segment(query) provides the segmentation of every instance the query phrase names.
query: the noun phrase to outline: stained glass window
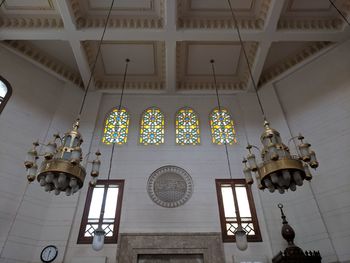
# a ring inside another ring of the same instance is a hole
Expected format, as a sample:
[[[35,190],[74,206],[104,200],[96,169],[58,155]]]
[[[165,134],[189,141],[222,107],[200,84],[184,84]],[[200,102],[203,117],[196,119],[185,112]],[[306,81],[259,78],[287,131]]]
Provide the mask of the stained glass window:
[[[12,93],[12,90],[10,85],[5,79],[0,76],[0,113],[1,113],[10,97]]]
[[[214,109],[210,115],[210,122],[212,137],[212,142],[215,144],[222,145],[226,143],[227,144],[231,145],[235,143],[237,143],[233,121],[228,111],[227,110],[222,108],[220,112],[218,109]]]
[[[140,142],[141,144],[146,145],[158,145],[164,143],[164,116],[162,112],[157,108],[148,108],[143,114],[141,119]]]
[[[110,144],[115,143],[121,145],[121,144],[125,144],[127,141],[129,125],[129,115],[126,109],[122,108],[119,112],[118,109],[113,109],[109,114],[106,119],[104,129],[104,133],[102,141],[106,144]]]
[[[197,114],[190,108],[185,108],[180,110],[179,110],[176,116],[176,143],[182,145],[196,145],[200,143],[200,142],[199,120]]]

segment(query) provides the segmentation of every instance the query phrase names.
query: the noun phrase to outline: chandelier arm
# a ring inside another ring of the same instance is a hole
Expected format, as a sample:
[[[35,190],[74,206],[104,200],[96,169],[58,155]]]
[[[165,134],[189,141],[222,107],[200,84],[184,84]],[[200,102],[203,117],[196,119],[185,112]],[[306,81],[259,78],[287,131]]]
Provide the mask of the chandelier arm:
[[[101,48],[105,34],[108,24],[112,9],[113,9],[114,4],[115,0],[112,0],[108,13],[106,20],[101,38],[98,45],[98,48],[93,65],[91,69],[91,72],[87,86],[84,93],[80,108],[78,116],[79,119],[81,115],[84,108],[85,103],[88,91],[89,91],[90,86],[96,67],[99,54],[100,54]]]
[[[329,1],[331,4],[341,16],[348,25],[350,26],[350,22],[346,17],[341,11],[335,4],[333,1],[334,0],[329,0]]]
[[[2,0],[1,4],[0,2],[0,8],[5,2],[5,0]]]
[[[236,28],[239,39],[240,44],[246,61],[248,69],[249,74],[254,88],[255,92],[260,108],[264,121],[266,121],[267,120],[265,112],[260,98],[255,80],[252,73],[252,69],[250,64],[246,49],[244,46],[237,18],[234,12],[231,4],[231,0],[227,0],[232,17],[233,21],[234,21],[234,25]]]

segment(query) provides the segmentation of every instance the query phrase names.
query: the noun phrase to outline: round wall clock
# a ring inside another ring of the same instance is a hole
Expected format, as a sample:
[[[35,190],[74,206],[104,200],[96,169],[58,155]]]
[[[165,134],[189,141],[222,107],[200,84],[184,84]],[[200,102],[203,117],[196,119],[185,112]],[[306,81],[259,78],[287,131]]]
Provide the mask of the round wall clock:
[[[52,245],[49,245],[44,248],[41,253],[40,258],[42,262],[47,263],[53,262],[56,258],[58,254],[58,250],[56,246]]]

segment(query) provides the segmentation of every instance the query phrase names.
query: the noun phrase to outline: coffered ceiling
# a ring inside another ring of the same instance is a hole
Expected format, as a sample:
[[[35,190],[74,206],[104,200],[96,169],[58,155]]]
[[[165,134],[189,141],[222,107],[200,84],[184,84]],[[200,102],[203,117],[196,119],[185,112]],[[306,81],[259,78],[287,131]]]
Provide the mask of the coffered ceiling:
[[[105,37],[93,76],[94,80],[92,88],[105,92],[120,92],[126,58],[131,59],[127,81],[127,93],[187,93],[200,94],[213,92],[213,81],[210,60],[215,59],[218,86],[225,94],[252,90],[247,63],[244,58],[228,5],[228,0],[115,0]],[[0,48],[6,48],[28,60],[50,73],[65,81],[69,81],[84,89],[87,85],[111,0],[6,0],[0,9]],[[302,66],[309,61],[316,58],[338,44],[350,38],[350,30],[328,0],[230,0],[235,11],[254,78],[260,87]],[[346,17],[350,14],[350,0],[333,0]]]

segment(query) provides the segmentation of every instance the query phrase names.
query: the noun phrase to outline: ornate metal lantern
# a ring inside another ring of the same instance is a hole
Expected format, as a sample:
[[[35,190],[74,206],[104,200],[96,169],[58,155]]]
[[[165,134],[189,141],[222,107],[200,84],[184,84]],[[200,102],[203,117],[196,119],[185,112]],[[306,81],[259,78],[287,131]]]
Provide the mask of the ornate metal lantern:
[[[83,157],[81,147],[83,140],[81,135],[78,130],[79,128],[79,119],[73,124],[73,129],[64,134],[62,138],[57,134],[54,134],[53,140],[46,144],[43,153],[38,153],[37,148],[40,144],[37,142],[33,143],[33,148],[29,151],[28,151],[26,160],[24,164],[27,170],[27,178],[29,182],[33,182],[36,179],[44,189],[48,192],[54,191],[55,195],[59,195],[61,192],[65,192],[67,196],[76,193],[83,185],[86,174],[86,170],[81,164]],[[91,173],[92,179],[90,182],[91,186],[96,184],[96,179],[99,174],[100,162],[99,157],[100,153],[96,151],[96,159],[92,163],[92,169]],[[40,165],[39,170],[37,162],[39,156],[43,156],[44,158]]]
[[[262,190],[267,189],[272,193],[278,190],[282,195],[287,190],[295,191],[298,186],[302,186],[304,180],[310,181],[312,177],[309,167],[316,169],[318,166],[318,162],[316,158],[315,152],[310,149],[310,144],[304,141],[304,137],[301,135],[290,140],[293,140],[297,138],[301,141],[298,146],[297,155],[291,155],[290,150],[283,142],[278,131],[270,127],[268,122],[266,120],[264,124],[265,129],[261,136],[261,142],[263,146],[262,150],[260,152],[262,162],[257,165],[255,154],[251,151],[255,148],[259,150],[259,148],[249,144],[247,147],[249,153],[243,161],[244,165],[243,171],[248,184],[252,184],[253,182],[252,172],[254,172],[258,184],[258,188]]]
[[[285,215],[283,211],[283,205],[278,203],[278,207],[281,211],[281,216],[283,225],[282,228],[281,233],[283,237],[288,243],[288,245],[284,252],[279,252],[272,260],[273,263],[320,263],[322,258],[319,251],[304,251],[299,247],[294,244],[295,233],[293,228],[289,225]]]

